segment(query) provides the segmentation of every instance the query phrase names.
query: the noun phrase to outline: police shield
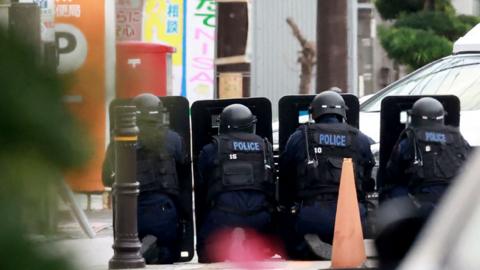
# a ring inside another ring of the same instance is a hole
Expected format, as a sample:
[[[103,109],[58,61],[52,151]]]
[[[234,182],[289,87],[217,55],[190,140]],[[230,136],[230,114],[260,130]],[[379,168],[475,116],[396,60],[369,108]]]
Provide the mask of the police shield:
[[[279,102],[279,145],[278,145],[280,153],[282,153],[290,136],[300,125],[309,121],[309,110],[310,104],[315,96],[316,95],[289,95],[281,98]],[[346,120],[349,125],[358,128],[359,124],[359,102],[357,96],[350,94],[341,94],[348,108],[346,112],[347,118]],[[279,197],[282,204],[287,204],[291,201],[290,194],[294,183],[287,183],[288,179],[282,179],[287,178],[284,173],[282,178],[282,168],[279,168]]]
[[[441,102],[446,112],[445,120],[445,124],[457,127],[459,126],[460,118],[460,102],[457,96],[451,95],[439,95],[437,96],[390,96],[383,99],[381,105],[380,141],[379,164],[377,179],[377,189],[381,191],[384,188],[389,186],[389,180],[385,175],[385,169],[394,146],[398,139],[401,132],[405,129],[408,116],[407,117],[407,112],[418,99],[425,97],[431,97],[436,99]]]
[[[267,139],[272,143],[272,121],[271,104],[269,100],[265,98],[243,98],[239,99],[205,100],[194,102],[191,107],[192,123],[192,152],[194,168],[194,181],[197,183],[199,175],[197,168],[199,154],[203,147],[213,141],[212,137],[218,135],[219,121],[219,116],[224,108],[229,105],[237,103],[247,106],[257,118],[256,129],[256,134],[261,137]],[[200,190],[199,185],[195,185],[195,211],[197,228],[200,228],[203,223],[208,206],[206,202],[207,194],[207,190]]]
[[[194,255],[194,241],[192,189],[192,175],[190,162],[186,162],[186,164],[176,169],[179,173],[178,177],[180,188],[180,194],[178,202],[179,225],[181,242],[177,261],[182,262],[190,261]],[[178,96],[171,96],[163,97],[160,98],[166,111],[166,119],[168,119],[170,129],[178,133],[184,139],[187,156],[187,160],[191,161],[190,146],[190,132],[189,109],[189,103],[186,98]],[[109,106],[110,124],[110,134],[113,135],[113,115],[115,106],[131,105],[131,99],[114,99]]]

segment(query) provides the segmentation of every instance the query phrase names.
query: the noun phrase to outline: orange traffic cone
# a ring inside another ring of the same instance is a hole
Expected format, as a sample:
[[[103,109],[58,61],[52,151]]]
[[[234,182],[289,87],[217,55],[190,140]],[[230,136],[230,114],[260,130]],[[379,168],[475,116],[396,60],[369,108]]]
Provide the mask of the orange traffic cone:
[[[339,193],[335,223],[333,244],[332,251],[332,268],[351,268],[360,267],[366,262],[366,254],[363,239],[363,235],[356,190],[352,160],[346,157],[343,162],[339,189]]]

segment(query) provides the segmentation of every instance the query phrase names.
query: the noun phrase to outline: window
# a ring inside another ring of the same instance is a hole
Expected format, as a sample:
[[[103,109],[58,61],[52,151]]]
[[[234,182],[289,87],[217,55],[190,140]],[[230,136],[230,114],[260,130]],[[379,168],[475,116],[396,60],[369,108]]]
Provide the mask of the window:
[[[458,96],[461,102],[461,110],[480,110],[480,55],[460,55],[442,59],[424,68],[414,72],[409,77],[394,84],[367,101],[362,108],[363,111],[372,112],[380,111],[381,105],[381,101],[384,97],[392,95],[443,95],[452,94]]]

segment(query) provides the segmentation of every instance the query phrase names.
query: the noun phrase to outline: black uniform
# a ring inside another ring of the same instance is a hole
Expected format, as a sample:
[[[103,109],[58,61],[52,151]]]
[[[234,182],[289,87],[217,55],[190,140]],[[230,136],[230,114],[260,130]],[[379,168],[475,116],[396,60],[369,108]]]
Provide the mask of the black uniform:
[[[457,128],[441,125],[426,127],[410,127],[404,130],[393,150],[389,161],[386,168],[387,176],[392,184],[385,192],[387,197],[395,197],[413,195],[412,197],[418,205],[422,206],[427,212],[434,208],[439,199],[455,176],[457,175],[470,150],[470,146],[464,139]]]
[[[137,108],[137,123],[139,130],[138,141],[136,145],[137,171],[137,180],[140,184],[140,192],[138,199],[137,219],[138,223],[138,235],[142,242],[142,251],[147,263],[172,263],[178,260],[181,233],[179,229],[179,219],[185,212],[178,200],[181,188],[179,179],[186,177],[185,172],[176,169],[187,163],[187,154],[183,140],[179,134],[169,129],[168,124],[165,120],[165,111],[159,98],[151,94],[145,93],[134,98],[133,103]],[[115,154],[112,143],[108,147],[103,167],[103,181],[105,186],[112,186],[115,172]],[[151,236],[148,241],[144,241],[145,236]]]
[[[385,187],[381,194],[383,198],[387,198],[403,196],[409,196],[424,215],[429,215],[452,180],[458,173],[469,152],[470,147],[464,139],[457,128],[444,125],[445,111],[443,105],[433,97],[424,97],[417,100],[409,111],[410,120],[407,127],[401,134],[393,150],[386,167],[386,175],[389,179],[390,186]]]
[[[355,171],[355,179],[359,202],[361,220],[364,227],[366,220],[366,208],[363,203],[365,197],[364,192],[372,191],[374,187],[374,182],[370,175],[375,162],[370,149],[370,139],[358,130],[345,123],[341,123],[334,114],[321,116],[316,124],[303,125],[294,133],[290,137],[280,160],[282,172],[288,180],[294,179],[295,187],[295,201],[289,206],[294,208],[295,215],[290,225],[292,239],[287,239],[287,247],[291,256],[298,258],[314,258],[309,252],[303,238],[306,234],[314,234],[319,236],[324,242],[331,243],[333,238],[339,184],[343,158],[352,157]],[[292,168],[286,171],[285,168]]]
[[[366,208],[364,204],[364,192],[372,190],[375,186],[370,174],[375,162],[370,149],[370,139],[357,129],[345,124],[347,107],[342,96],[336,92],[327,90],[317,94],[311,102],[309,110],[311,118],[315,120],[315,124],[302,125],[291,135],[281,156],[280,163],[282,183],[281,188],[294,191],[294,196],[289,196],[291,201],[281,201],[291,208],[291,215],[285,215],[290,222],[284,222],[288,226],[286,234],[286,245],[288,254],[295,259],[330,259],[331,251],[329,244],[333,242],[333,237],[338,195],[342,167],[344,158],[351,158],[354,166],[355,180],[361,220],[365,228],[366,220]]]
[[[178,248],[177,243],[179,235],[178,226],[178,220],[182,210],[178,208],[177,202],[179,191],[177,166],[186,163],[186,155],[184,145],[180,135],[168,129],[165,133],[165,145],[160,145],[154,150],[144,146],[140,140],[136,145],[137,153],[137,179],[140,184],[140,194],[138,198],[138,208],[137,212],[138,230],[139,239],[143,239],[146,235],[154,235],[157,239],[157,243],[160,248],[159,263],[173,263],[177,258]],[[105,186],[112,186],[114,179],[114,150],[112,143],[108,147],[105,161],[103,167],[103,181]]]
[[[256,232],[263,233],[267,231],[271,221],[270,210],[271,202],[273,198],[274,188],[272,177],[273,156],[271,146],[269,142],[254,134],[246,132],[229,132],[215,137],[213,142],[205,146],[200,153],[198,167],[200,178],[198,182],[199,188],[208,190],[206,204],[210,207],[204,222],[199,230],[197,237],[197,249],[200,262],[210,262],[216,260],[209,252],[213,246],[215,233],[239,227],[255,230]]]

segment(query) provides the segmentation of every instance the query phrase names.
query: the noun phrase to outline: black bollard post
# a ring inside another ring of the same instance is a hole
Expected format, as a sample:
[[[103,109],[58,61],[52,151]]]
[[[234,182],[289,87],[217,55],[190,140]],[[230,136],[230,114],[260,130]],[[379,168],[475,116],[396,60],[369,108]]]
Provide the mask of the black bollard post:
[[[116,108],[114,116],[115,126],[114,132],[115,150],[115,182],[113,187],[115,199],[114,210],[115,212],[114,219],[114,243],[112,247],[114,250],[114,254],[109,263],[109,269],[145,268],[145,262],[143,258],[139,253],[141,245],[138,238],[137,225],[137,199],[139,192],[139,184],[136,180],[136,151],[135,146],[137,139],[138,129],[136,125],[136,106],[122,106]]]

